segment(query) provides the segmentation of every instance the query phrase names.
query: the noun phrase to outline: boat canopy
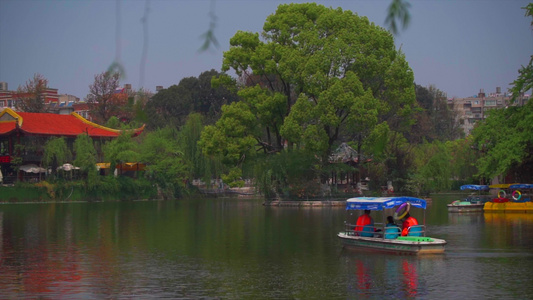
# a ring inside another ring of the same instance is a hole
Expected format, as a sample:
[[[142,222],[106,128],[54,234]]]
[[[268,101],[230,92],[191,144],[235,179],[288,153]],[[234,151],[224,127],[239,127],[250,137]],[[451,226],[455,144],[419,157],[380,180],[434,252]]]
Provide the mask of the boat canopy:
[[[511,189],[533,189],[533,184],[514,184],[509,187]]]
[[[498,184],[490,185],[489,188],[494,189],[506,189],[510,188],[510,186],[518,184],[519,183],[514,183],[510,184]]]
[[[475,185],[472,184],[468,185],[464,185],[459,188],[462,190],[489,190],[489,186],[487,185]]]
[[[426,207],[426,202],[425,200],[413,197],[358,197],[348,199],[346,205],[346,210],[382,210],[395,207],[407,202],[409,202],[412,206],[425,209]]]

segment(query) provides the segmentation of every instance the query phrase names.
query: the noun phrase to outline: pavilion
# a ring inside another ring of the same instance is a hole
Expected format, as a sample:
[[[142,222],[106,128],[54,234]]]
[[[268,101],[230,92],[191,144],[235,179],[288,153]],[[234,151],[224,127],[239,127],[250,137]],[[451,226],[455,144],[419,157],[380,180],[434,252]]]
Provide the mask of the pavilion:
[[[81,134],[86,134],[92,138],[98,153],[101,156],[100,146],[105,142],[115,138],[125,131],[122,130],[112,129],[89,121],[74,112],[66,115],[61,114],[45,113],[16,112],[9,108],[5,108],[0,114],[0,167],[5,181],[10,174],[14,174],[12,163],[13,157],[20,157],[23,161],[19,161],[20,165],[33,164],[40,166],[42,158],[44,145],[49,138],[54,137],[65,137],[67,142],[67,146],[72,150],[74,142],[77,136]],[[141,128],[126,131],[131,132],[132,136],[137,136],[142,133],[144,129],[144,124]]]

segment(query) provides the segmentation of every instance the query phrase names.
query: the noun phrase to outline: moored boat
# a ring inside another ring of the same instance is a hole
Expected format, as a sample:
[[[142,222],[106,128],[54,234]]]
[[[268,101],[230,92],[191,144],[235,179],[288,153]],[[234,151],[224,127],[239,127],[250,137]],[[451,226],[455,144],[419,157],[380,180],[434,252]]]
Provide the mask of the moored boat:
[[[371,226],[366,226],[361,230],[357,230],[358,225],[345,223],[345,230],[337,234],[341,240],[345,248],[363,250],[380,251],[401,254],[435,254],[444,253],[446,242],[445,240],[426,236],[426,224],[413,226],[409,228],[407,236],[400,236],[400,228],[386,227],[384,223],[376,223]],[[413,197],[359,197],[346,200],[346,211],[357,210],[383,211],[396,209],[394,215],[396,220],[400,220],[408,213],[411,207],[423,209],[425,215],[426,204],[425,200]]]
[[[485,203],[484,208],[484,212],[514,212],[518,213],[523,212],[529,213],[533,212],[533,204],[532,200],[533,184],[520,184],[517,183],[513,184],[502,184],[489,187],[500,189],[498,193],[498,197],[489,202]]]
[[[485,203],[490,200],[490,196],[486,195],[481,195],[481,191],[488,191],[490,186],[484,185],[464,185],[459,188],[462,190],[471,190],[478,191],[478,195],[470,195],[462,200],[456,200],[451,203],[447,205],[448,212],[482,212],[484,208]]]

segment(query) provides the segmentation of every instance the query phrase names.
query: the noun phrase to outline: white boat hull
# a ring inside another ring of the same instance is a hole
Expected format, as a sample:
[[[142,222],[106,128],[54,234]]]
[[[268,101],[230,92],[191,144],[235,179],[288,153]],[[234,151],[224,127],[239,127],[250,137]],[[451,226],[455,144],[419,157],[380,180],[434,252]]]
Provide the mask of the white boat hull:
[[[482,204],[462,204],[458,205],[450,204],[447,205],[448,209],[448,212],[483,212],[485,203],[480,203]]]
[[[380,237],[366,237],[349,235],[344,232],[340,232],[338,236],[342,241],[343,245],[348,248],[357,249],[377,250],[387,252],[391,252],[401,254],[436,254],[443,253],[445,249],[446,241],[441,239],[431,238],[422,238],[418,240],[431,240],[429,241],[412,241],[397,239],[384,239]]]

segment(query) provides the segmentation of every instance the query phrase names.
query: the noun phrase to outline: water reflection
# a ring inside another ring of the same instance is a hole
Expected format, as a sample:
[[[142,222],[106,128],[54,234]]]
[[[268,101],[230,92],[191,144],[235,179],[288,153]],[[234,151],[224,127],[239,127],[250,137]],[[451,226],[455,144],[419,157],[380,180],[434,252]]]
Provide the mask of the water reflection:
[[[484,213],[484,217],[486,225],[487,231],[491,233],[492,241],[491,248],[500,249],[507,249],[515,251],[517,250],[526,251],[533,254],[533,213]]]
[[[448,243],[445,254],[436,256],[402,256],[369,252],[345,251],[335,233],[343,229],[346,212],[343,208],[293,208],[263,207],[261,201],[218,199],[196,199],[185,201],[57,204],[0,205],[0,299],[72,298],[85,299],[213,298],[354,299],[358,298],[387,299],[419,298],[423,299],[490,298],[495,295],[507,299],[533,294],[529,275],[533,267],[533,215],[473,214],[447,214],[446,201],[434,198],[427,220],[429,235],[446,239]],[[487,278],[513,279],[493,281],[487,286]]]
[[[487,223],[500,224],[500,225],[505,224],[522,224],[527,223],[533,226],[533,213],[516,213],[488,212],[484,212],[483,215]]]
[[[428,294],[428,289],[424,281],[420,281],[419,274],[420,270],[444,261],[444,256],[440,255],[423,257],[375,253],[368,251],[363,251],[343,250],[342,257],[347,266],[348,270],[347,286],[348,298],[355,299],[363,298],[390,297],[402,299],[405,298],[414,298]]]

